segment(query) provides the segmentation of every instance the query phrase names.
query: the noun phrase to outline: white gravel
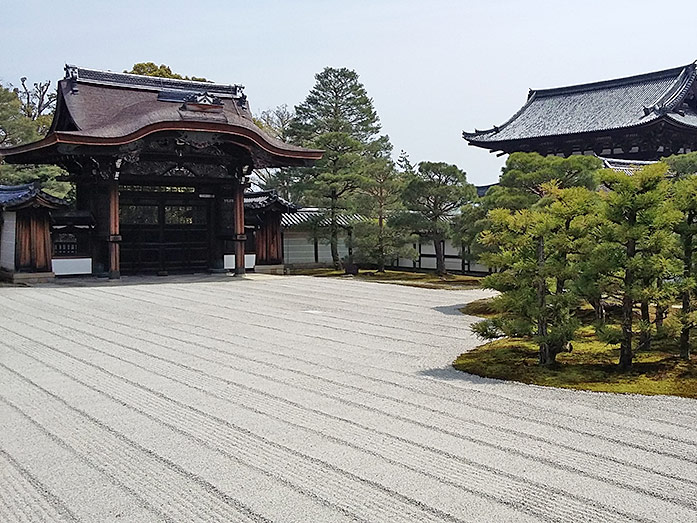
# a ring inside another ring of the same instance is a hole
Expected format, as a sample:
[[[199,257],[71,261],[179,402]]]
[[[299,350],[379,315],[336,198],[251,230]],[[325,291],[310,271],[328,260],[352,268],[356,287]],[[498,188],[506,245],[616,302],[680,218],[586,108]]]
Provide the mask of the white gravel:
[[[697,521],[697,401],[672,397],[648,397],[575,392],[487,380],[460,373],[449,367],[456,355],[478,344],[466,326],[475,320],[456,311],[464,303],[487,295],[486,291],[441,291],[331,279],[253,275],[242,279],[215,276],[168,279],[127,278],[116,284],[71,281],[29,288],[0,288],[0,521],[378,521],[382,522],[447,521]]]

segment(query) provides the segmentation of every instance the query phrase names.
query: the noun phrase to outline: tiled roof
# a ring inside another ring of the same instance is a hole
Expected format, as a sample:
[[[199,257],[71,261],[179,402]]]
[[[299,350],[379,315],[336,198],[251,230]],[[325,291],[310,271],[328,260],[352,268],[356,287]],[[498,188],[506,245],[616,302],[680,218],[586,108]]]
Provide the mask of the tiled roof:
[[[297,212],[290,214],[283,214],[281,218],[282,226],[286,228],[303,227],[328,227],[330,224],[330,219],[328,215],[328,210],[316,208],[300,208]],[[355,222],[367,220],[363,215],[353,213],[347,214],[338,214],[337,219],[339,226],[346,228],[351,227]]]
[[[262,191],[248,192],[244,194],[244,204],[245,210],[264,210],[273,207],[284,213],[294,213],[299,208],[294,204],[289,202],[280,197],[275,190],[268,190],[266,191]]]
[[[628,174],[633,174],[645,166],[655,163],[654,161],[646,161],[628,160],[599,157],[603,162],[603,167]]]
[[[137,141],[151,133],[175,131],[214,133],[226,143],[236,144],[250,151],[256,167],[276,167],[290,165],[305,166],[321,157],[322,151],[304,148],[283,142],[267,134],[255,124],[242,86],[161,78],[97,70],[66,65],[66,77],[58,83],[57,107],[49,134],[41,141],[0,150],[8,163],[51,163],[41,151],[47,151],[57,143],[86,144],[101,146],[122,145]]]
[[[517,140],[610,130],[638,126],[658,119],[666,115],[686,125],[697,126],[697,114],[688,108],[688,114],[680,115],[678,111],[685,112],[681,105],[685,98],[694,88],[697,71],[694,63],[683,67],[619,79],[545,90],[531,90],[526,103],[513,117],[499,127],[471,133],[464,132],[463,137],[474,145],[484,145]]]
[[[144,89],[144,90],[167,91],[182,90],[192,92],[209,92],[221,97],[229,97],[238,98],[243,96],[244,86],[237,84],[219,84],[211,82],[205,82],[165,78],[98,70],[80,67],[72,65],[65,65],[66,78],[82,83]]]
[[[7,185],[0,185],[0,209],[5,210],[14,210],[32,206],[39,207],[56,208],[69,205],[65,200],[49,195],[43,191],[38,183],[32,183],[28,184],[11,186]]]
[[[477,186],[475,187],[477,192],[477,196],[479,197],[483,197],[491,187],[498,185],[498,183],[488,184],[490,185]]]

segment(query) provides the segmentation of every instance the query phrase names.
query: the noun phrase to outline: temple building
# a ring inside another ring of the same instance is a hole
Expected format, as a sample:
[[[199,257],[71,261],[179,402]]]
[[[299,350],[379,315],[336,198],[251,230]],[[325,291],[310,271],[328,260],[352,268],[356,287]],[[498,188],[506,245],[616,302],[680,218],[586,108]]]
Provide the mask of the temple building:
[[[66,66],[66,77],[59,82],[56,111],[48,135],[38,142],[0,150],[5,162],[15,164],[53,164],[62,167],[76,187],[76,209],[54,215],[54,255],[73,253],[78,258],[88,260],[91,272],[117,278],[122,274],[235,269],[235,273],[244,273],[250,257],[244,253],[253,250],[256,266],[282,264],[281,213],[296,210],[271,192],[245,193],[252,169],[309,165],[322,157],[322,151],[292,146],[269,136],[254,124],[243,86],[152,77]]]
[[[630,77],[559,88],[529,91],[526,104],[505,123],[483,131],[463,132],[463,137],[470,145],[488,149],[493,153],[506,154],[514,152],[537,152],[543,155],[595,154],[599,156],[626,160],[655,161],[665,156],[697,151],[697,66],[693,63],[686,66]]]
[[[63,200],[52,196],[41,190],[38,183],[13,186],[0,185],[0,275],[13,280],[16,274],[31,274],[33,280],[42,280],[52,276],[51,211],[67,207],[67,203]]]

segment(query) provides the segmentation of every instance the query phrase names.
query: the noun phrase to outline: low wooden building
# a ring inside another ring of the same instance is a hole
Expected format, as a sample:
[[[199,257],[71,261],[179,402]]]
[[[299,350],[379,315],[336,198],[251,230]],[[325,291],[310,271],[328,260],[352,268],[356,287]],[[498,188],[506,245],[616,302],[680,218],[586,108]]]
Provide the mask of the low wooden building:
[[[244,196],[253,168],[310,165],[322,156],[322,151],[292,146],[269,136],[255,125],[243,86],[150,77],[67,66],[65,78],[59,82],[56,113],[48,135],[38,142],[0,150],[7,163],[54,164],[64,168],[76,188],[76,209],[94,217],[94,232],[89,247],[93,273],[118,278],[121,273],[165,273],[179,271],[223,270],[233,264],[236,273],[245,273],[245,246],[247,242]],[[273,223],[259,224],[259,212],[251,212],[249,224],[260,236],[256,264],[277,264],[283,257],[279,254],[280,228],[272,225],[280,220],[275,214],[283,204],[271,203],[264,213]]]
[[[506,122],[485,131],[464,132],[463,137],[470,145],[489,149],[491,153],[536,152],[545,155],[595,154],[601,156],[628,160],[653,161],[665,156],[697,151],[697,65],[693,63],[682,67],[624,78],[551,89],[530,90],[526,104]]]
[[[67,207],[67,202],[41,191],[39,184],[26,184],[17,186],[0,186],[0,275],[3,279],[16,280],[29,278],[33,280],[50,278],[54,276],[52,264],[53,251],[51,237],[51,225],[50,210]]]

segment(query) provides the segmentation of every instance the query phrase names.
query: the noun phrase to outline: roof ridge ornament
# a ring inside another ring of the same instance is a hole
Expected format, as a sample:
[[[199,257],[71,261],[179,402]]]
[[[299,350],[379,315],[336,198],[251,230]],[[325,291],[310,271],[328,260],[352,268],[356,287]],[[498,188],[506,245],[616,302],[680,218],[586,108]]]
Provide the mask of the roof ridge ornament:
[[[221,98],[206,91],[202,92],[196,92],[189,95],[184,99],[184,103],[181,107],[181,110],[188,111],[210,112],[214,112],[218,113],[223,111],[223,102]]]
[[[191,103],[199,105],[222,105],[222,101],[219,97],[212,94],[207,91],[202,92],[193,93],[185,98],[185,103]]]
[[[69,64],[65,64],[64,68],[65,72],[65,79],[70,80],[71,90],[72,93],[78,93],[77,83],[79,76],[79,70],[77,66]]]

